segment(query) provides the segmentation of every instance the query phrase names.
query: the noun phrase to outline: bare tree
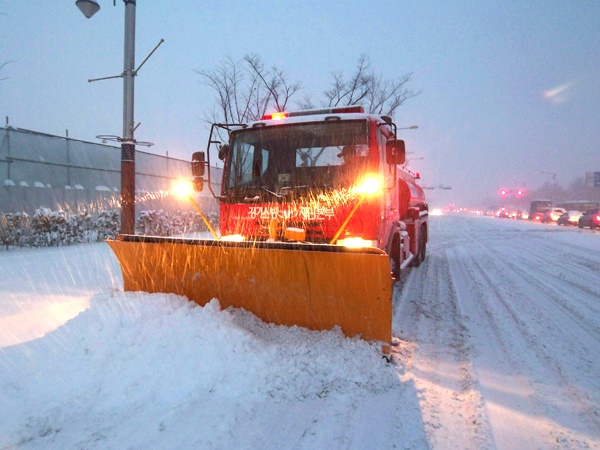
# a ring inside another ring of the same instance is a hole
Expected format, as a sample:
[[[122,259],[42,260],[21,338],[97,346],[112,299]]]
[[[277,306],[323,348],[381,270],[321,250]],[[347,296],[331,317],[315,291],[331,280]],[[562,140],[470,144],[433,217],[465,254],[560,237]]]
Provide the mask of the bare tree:
[[[260,81],[262,85],[268,92],[265,102],[261,106],[265,107],[262,112],[263,114],[270,103],[273,103],[276,111],[285,111],[287,105],[290,99],[302,88],[298,82],[294,83],[289,82],[286,74],[283,70],[273,66],[270,70],[266,70],[263,63],[257,55],[245,55],[244,60],[248,65],[253,76]]]
[[[14,61],[9,61],[0,65],[0,71],[8,64]],[[0,78],[0,82],[1,81],[8,79],[10,77],[2,77],[4,78]],[[0,15],[6,16],[7,14],[3,12],[0,12]]]
[[[300,82],[291,83],[286,73],[275,65],[268,70],[258,55],[245,55],[241,61],[235,62],[229,57],[220,62],[215,70],[196,71],[201,77],[204,84],[212,88],[217,94],[216,105],[207,118],[207,122],[244,123],[260,119],[268,110],[285,111],[291,100],[295,98],[301,89]],[[324,98],[323,107],[362,105],[368,113],[392,115],[398,107],[408,99],[419,94],[405,87],[411,79],[412,74],[405,75],[395,80],[388,80],[373,70],[367,56],[361,55],[351,76],[347,80],[341,71],[332,73],[333,79],[329,89],[323,92]],[[310,96],[305,95],[297,103],[301,109],[314,109],[315,105]]]
[[[362,105],[368,113],[392,115],[398,107],[408,99],[420,94],[405,87],[411,79],[412,73],[407,74],[396,80],[385,80],[382,74],[376,73],[372,68],[368,59],[365,55],[361,55],[351,76],[345,80],[342,72],[332,72],[333,80],[329,89],[323,92],[328,106],[341,106]]]
[[[255,83],[251,80],[249,85],[245,85],[244,73],[240,67],[240,62],[236,62],[228,57],[221,61],[216,69],[208,71],[196,71],[202,78],[204,84],[212,88],[217,94],[216,104],[212,112],[212,117],[207,118],[210,122],[243,123],[252,120],[256,117],[251,113],[252,95],[255,90]]]
[[[309,94],[304,94],[302,98],[298,103],[297,101],[297,106],[302,110],[316,109],[316,105],[313,103],[312,99]]]
[[[0,65],[0,71],[8,64],[14,61],[9,61],[7,62],[6,62]],[[2,77],[1,79],[0,77],[0,81],[2,81],[7,79],[10,77]]]
[[[235,62],[229,57],[220,62],[219,66],[215,70],[196,71],[202,78],[202,82],[213,89],[217,95],[216,105],[207,121],[211,122],[242,123],[260,119],[267,110],[284,111],[290,100],[300,88],[300,84],[289,82],[287,75],[282,69],[275,67],[267,70],[259,57],[255,55],[245,55],[241,61]]]

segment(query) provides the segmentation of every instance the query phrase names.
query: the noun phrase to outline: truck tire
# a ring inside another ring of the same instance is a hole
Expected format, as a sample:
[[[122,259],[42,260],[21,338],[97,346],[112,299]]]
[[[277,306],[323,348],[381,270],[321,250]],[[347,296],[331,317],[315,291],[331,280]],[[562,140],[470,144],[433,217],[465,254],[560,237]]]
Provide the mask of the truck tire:
[[[426,257],[427,247],[427,231],[425,227],[423,227],[422,233],[421,233],[423,237],[421,250],[420,250],[419,254],[419,258],[421,262],[425,262],[424,261]]]
[[[392,244],[390,248],[390,269],[392,278],[397,281],[400,279],[400,252],[398,235],[396,233],[392,240]]]
[[[419,233],[418,252],[414,257],[412,267],[419,267],[425,259],[426,255],[426,248],[427,240],[426,227],[422,226]]]

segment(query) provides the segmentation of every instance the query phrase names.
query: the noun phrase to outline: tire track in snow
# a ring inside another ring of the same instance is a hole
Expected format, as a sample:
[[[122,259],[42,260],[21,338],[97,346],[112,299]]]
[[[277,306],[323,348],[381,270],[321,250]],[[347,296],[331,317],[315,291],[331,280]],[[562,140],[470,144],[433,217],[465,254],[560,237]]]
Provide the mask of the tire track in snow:
[[[474,338],[475,352],[474,364],[479,375],[483,394],[498,448],[515,448],[519,445],[516,436],[526,436],[531,424],[522,419],[513,421],[511,432],[505,427],[505,423],[510,421],[511,411],[519,411],[524,417],[539,416],[540,412],[528,401],[534,389],[517,370],[526,362],[511,350],[519,346],[507,338],[505,328],[512,328],[499,325],[498,313],[485,304],[499,302],[494,292],[484,293],[483,285],[475,280],[475,275],[468,264],[454,264],[452,268],[453,278],[459,287],[459,299],[462,308],[469,316],[469,328]],[[530,441],[525,446],[529,448],[542,448],[548,445],[546,441]]]
[[[432,448],[491,448],[493,444],[490,428],[470,357],[471,351],[468,334],[458,307],[447,261],[444,253],[433,248],[424,264],[416,271],[412,271],[394,292],[394,310],[393,331],[398,343],[397,357],[401,360],[406,371],[401,378],[413,381],[419,395],[426,435]]]
[[[558,278],[547,272],[536,270],[535,261],[527,265],[514,263],[506,259],[504,263],[518,281],[520,294],[525,294],[529,299],[542,298],[551,304],[544,303],[544,307],[552,307],[555,311],[554,315],[559,315],[571,322],[571,326],[566,327],[562,324],[565,329],[578,335],[578,340],[587,341],[594,347],[592,352],[596,357],[600,352],[600,323],[596,320],[600,314],[600,293],[595,293],[581,284],[587,278],[580,276],[579,282]],[[541,272],[549,276],[542,281],[539,276]]]
[[[519,258],[531,268],[535,268],[536,272],[558,278],[556,284],[566,284],[588,295],[589,300],[600,298],[600,254],[591,253],[588,248],[578,246],[572,247],[549,238],[561,238],[558,234],[522,233],[517,243]],[[511,254],[509,250],[515,251],[507,246],[496,248],[510,260]],[[590,301],[587,305],[596,313],[600,311],[600,307],[597,302]],[[560,230],[568,234],[572,230]]]
[[[471,329],[482,350],[476,359],[476,365],[481,378],[485,399],[491,401],[488,409],[500,448],[523,443],[518,436],[532,436],[531,427],[538,427],[540,439],[533,439],[527,446],[564,447],[595,445],[586,436],[596,437],[599,429],[597,399],[591,398],[589,392],[598,392],[597,383],[598,365],[588,356],[600,353],[596,350],[597,332],[594,327],[583,325],[583,336],[579,326],[586,323],[581,314],[564,306],[562,297],[545,288],[544,283],[534,279],[541,274],[544,281],[550,276],[547,270],[538,270],[540,260],[533,258],[524,263],[515,262],[504,243],[496,247],[497,241],[503,241],[502,233],[484,233],[472,239],[471,245],[449,250],[453,277],[459,289],[461,307],[472,316]],[[584,375],[579,375],[570,365],[575,344],[589,338],[593,337],[590,351],[579,352],[577,360],[583,359],[587,366]],[[519,256],[527,252],[530,240],[519,240]],[[546,302],[534,301],[541,291]],[[506,430],[506,420],[512,423],[512,430]],[[574,323],[565,327],[564,318]],[[515,412],[520,416],[520,420],[512,420]],[[563,405],[576,406],[575,412]],[[502,381],[506,376],[511,380],[510,384]],[[564,362],[561,358],[561,354],[568,354]],[[562,339],[568,340],[568,345],[563,345]],[[552,339],[548,339],[547,333],[552,333]],[[486,238],[484,244],[481,238],[484,234]],[[544,245],[538,241],[535,246]]]
[[[543,247],[541,242],[537,242],[535,246],[525,240],[518,244],[524,250],[517,258],[505,248],[499,248],[495,250],[496,255],[502,257],[497,259],[503,261],[507,268],[499,267],[499,270],[507,270],[520,280],[519,286],[525,286],[530,285],[529,294],[539,293],[552,302],[556,307],[561,309],[582,327],[588,329],[589,337],[597,341],[600,336],[600,323],[598,319],[600,315],[600,260],[595,272],[590,270],[587,264],[571,267],[565,264],[558,264],[542,265],[539,261],[550,261],[544,255],[550,252]]]
[[[532,339],[532,343],[537,343],[541,337],[546,337],[550,334],[554,340],[552,351],[545,349],[550,363],[556,365],[560,371],[568,373],[572,379],[586,382],[586,387],[595,391],[600,391],[600,380],[598,376],[600,369],[597,358],[600,353],[600,327],[597,321],[598,314],[586,308],[589,303],[600,304],[600,293],[591,296],[586,289],[571,290],[565,287],[563,279],[554,277],[548,272],[537,270],[539,262],[536,258],[517,260],[508,253],[498,259],[499,248],[492,251],[484,247],[479,251],[486,252],[489,260],[485,273],[501,273],[510,280],[499,285],[504,304],[513,315],[528,317],[526,331],[530,334],[537,332]],[[576,354],[579,364],[574,372],[571,364],[561,363],[555,355]],[[586,274],[579,273],[577,286],[589,283]],[[538,324],[538,330],[534,330],[532,324]],[[481,243],[475,241],[474,245],[481,247]],[[489,283],[495,282],[487,276]],[[524,246],[527,242],[523,242],[520,246]],[[539,276],[544,273],[549,276]],[[585,373],[580,372],[585,368]]]

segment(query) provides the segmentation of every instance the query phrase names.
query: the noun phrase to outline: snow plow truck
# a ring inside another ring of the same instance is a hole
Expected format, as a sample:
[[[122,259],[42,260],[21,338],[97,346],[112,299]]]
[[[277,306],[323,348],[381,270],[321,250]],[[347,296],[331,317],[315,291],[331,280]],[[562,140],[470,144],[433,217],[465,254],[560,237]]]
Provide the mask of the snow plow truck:
[[[290,326],[296,325],[315,330],[328,330],[337,326],[347,335],[381,343],[384,354],[390,352],[393,283],[408,266],[419,266],[425,258],[428,235],[428,208],[423,191],[417,184],[418,175],[405,169],[405,143],[397,138],[397,128],[389,116],[366,114],[361,106],[275,113],[249,124],[213,124],[206,152],[195,152],[192,158],[192,172],[196,192],[208,188],[220,204],[220,234],[207,223],[215,239],[197,239],[128,235],[120,235],[109,243],[122,267],[125,290],[173,293],[186,296],[202,306],[216,297],[224,309],[231,306],[248,310],[266,322]],[[211,179],[211,149],[215,144],[223,164],[222,188],[216,193],[216,181]]]

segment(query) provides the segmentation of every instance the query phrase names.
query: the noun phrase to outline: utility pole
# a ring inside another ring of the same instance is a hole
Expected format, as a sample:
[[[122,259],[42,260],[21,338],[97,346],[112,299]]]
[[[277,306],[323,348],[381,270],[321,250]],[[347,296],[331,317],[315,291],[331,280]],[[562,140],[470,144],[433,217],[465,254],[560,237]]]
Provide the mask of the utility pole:
[[[552,176],[552,196],[551,200],[554,205],[556,198],[556,184],[557,174],[552,172],[543,171],[540,173],[550,175]]]
[[[124,0],[125,6],[124,68],[123,77],[124,81],[123,88],[123,139],[121,143],[121,234],[135,234],[135,151],[134,128],[134,79],[135,49],[135,22],[136,4],[134,0]]]
[[[107,135],[96,136],[104,141],[116,141],[121,143],[121,234],[135,234],[135,144],[149,146],[154,144],[147,142],[139,142],[134,139],[134,133],[138,125],[134,125],[134,79],[141,67],[164,41],[162,38],[158,44],[136,70],[135,67],[135,32],[136,0],[123,0],[125,7],[124,54],[124,72],[120,75],[87,80],[90,82],[116,78],[123,78],[123,128],[122,137]],[[92,16],[101,8],[96,0],[77,0],[76,5],[88,19]]]

